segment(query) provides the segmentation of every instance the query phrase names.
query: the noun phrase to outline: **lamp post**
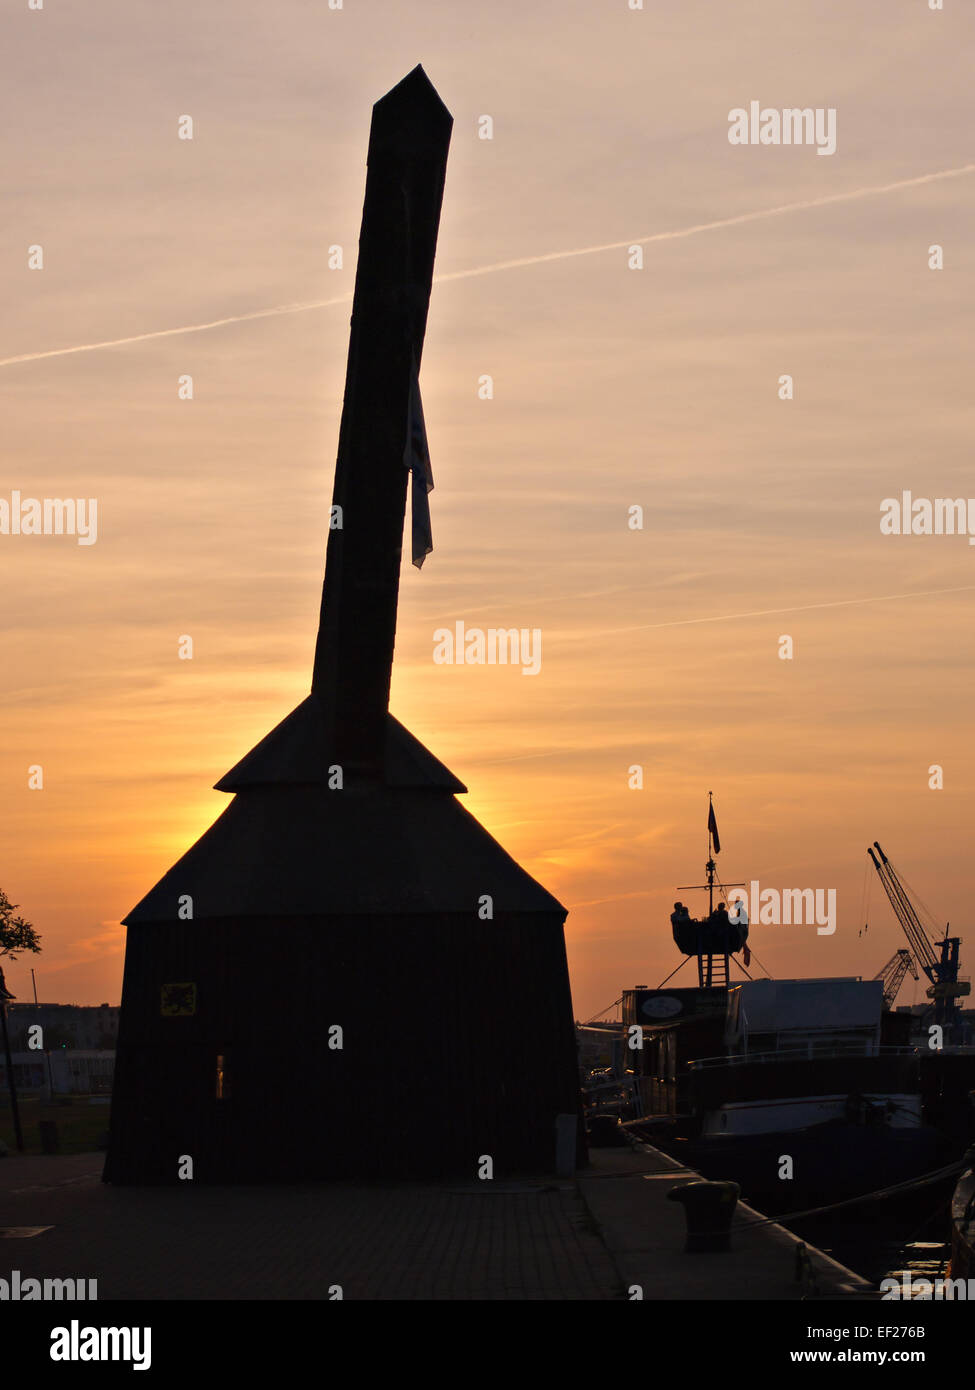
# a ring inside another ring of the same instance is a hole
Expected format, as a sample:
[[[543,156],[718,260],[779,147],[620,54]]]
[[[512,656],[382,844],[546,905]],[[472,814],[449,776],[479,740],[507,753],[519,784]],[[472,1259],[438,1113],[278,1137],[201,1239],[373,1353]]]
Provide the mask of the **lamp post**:
[[[7,1000],[14,997],[6,989],[3,969],[0,967],[0,1025],[2,1029],[4,1053],[16,1144],[18,1151],[23,1152],[24,1148],[19,1112],[7,1023],[6,1006]]]

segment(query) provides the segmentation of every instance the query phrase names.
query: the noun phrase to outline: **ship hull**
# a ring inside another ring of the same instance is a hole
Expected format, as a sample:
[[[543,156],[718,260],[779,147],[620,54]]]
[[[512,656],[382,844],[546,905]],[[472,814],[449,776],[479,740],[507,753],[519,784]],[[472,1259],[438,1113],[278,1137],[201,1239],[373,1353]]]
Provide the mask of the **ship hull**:
[[[732,1179],[741,1185],[743,1198],[771,1214],[804,1211],[862,1195],[917,1178],[936,1169],[943,1160],[944,1138],[927,1125],[898,1128],[833,1122],[800,1129],[727,1136],[700,1137],[677,1143],[683,1161],[710,1179]]]
[[[954,1191],[951,1210],[952,1223],[950,1275],[954,1279],[975,1280],[975,1166],[962,1174]],[[966,1157],[975,1162],[975,1150],[970,1150]]]

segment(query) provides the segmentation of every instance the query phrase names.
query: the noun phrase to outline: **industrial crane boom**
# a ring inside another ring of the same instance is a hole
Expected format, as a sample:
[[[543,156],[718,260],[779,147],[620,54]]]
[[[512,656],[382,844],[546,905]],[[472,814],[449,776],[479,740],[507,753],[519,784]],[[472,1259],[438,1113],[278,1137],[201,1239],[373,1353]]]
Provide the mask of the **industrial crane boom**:
[[[873,842],[880,859],[879,863],[872,847],[867,849],[872,860],[896,915],[906,935],[916,959],[932,983],[936,983],[938,959],[917,914],[900,880],[878,842]]]
[[[875,976],[874,980],[883,980],[883,1007],[887,1010],[891,1010],[907,972],[911,974],[916,981],[919,977],[917,969],[910,951],[900,947]]]
[[[971,985],[958,979],[960,938],[946,935],[938,943],[940,954],[936,953],[905,887],[877,841],[868,852],[896,916],[904,931],[916,961],[931,983],[925,994],[935,1001],[935,1022],[943,1026],[952,1042],[958,1023],[957,998],[970,993]],[[892,960],[884,969],[884,974],[893,964]]]

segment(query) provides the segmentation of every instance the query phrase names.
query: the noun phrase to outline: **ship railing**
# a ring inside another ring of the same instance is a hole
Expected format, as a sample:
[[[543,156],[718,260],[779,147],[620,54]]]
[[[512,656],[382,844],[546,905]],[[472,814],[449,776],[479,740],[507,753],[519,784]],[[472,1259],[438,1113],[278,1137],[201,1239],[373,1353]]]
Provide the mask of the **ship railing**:
[[[604,1109],[614,1109],[621,1105],[632,1108],[637,1118],[642,1115],[641,1097],[636,1077],[631,1075],[609,1080],[593,1085],[584,1085],[582,1089],[588,1101],[588,1114],[597,1113]]]
[[[604,1091],[620,1091],[628,1089],[632,1086],[632,1080],[628,1078],[614,1078],[595,1083],[585,1083],[583,1089],[591,1094]]]
[[[691,1070],[739,1066],[749,1064],[767,1064],[790,1060],[866,1057],[917,1057],[922,1053],[920,1048],[904,1046],[876,1046],[859,1042],[845,1043],[811,1043],[759,1053],[749,1052],[698,1059],[688,1062]]]

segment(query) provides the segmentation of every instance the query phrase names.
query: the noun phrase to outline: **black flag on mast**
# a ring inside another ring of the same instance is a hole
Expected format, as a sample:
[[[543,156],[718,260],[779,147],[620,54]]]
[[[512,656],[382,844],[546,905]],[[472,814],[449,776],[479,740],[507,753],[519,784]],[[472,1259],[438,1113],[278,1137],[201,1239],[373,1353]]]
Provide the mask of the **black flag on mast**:
[[[406,446],[404,452],[404,464],[411,473],[411,495],[412,563],[419,569],[428,554],[432,552],[432,532],[428,494],[434,487],[415,357],[413,361],[408,417]]]
[[[708,828],[712,838],[713,844],[713,851],[716,853],[720,852],[720,844],[713,805],[712,803],[709,807]]]

